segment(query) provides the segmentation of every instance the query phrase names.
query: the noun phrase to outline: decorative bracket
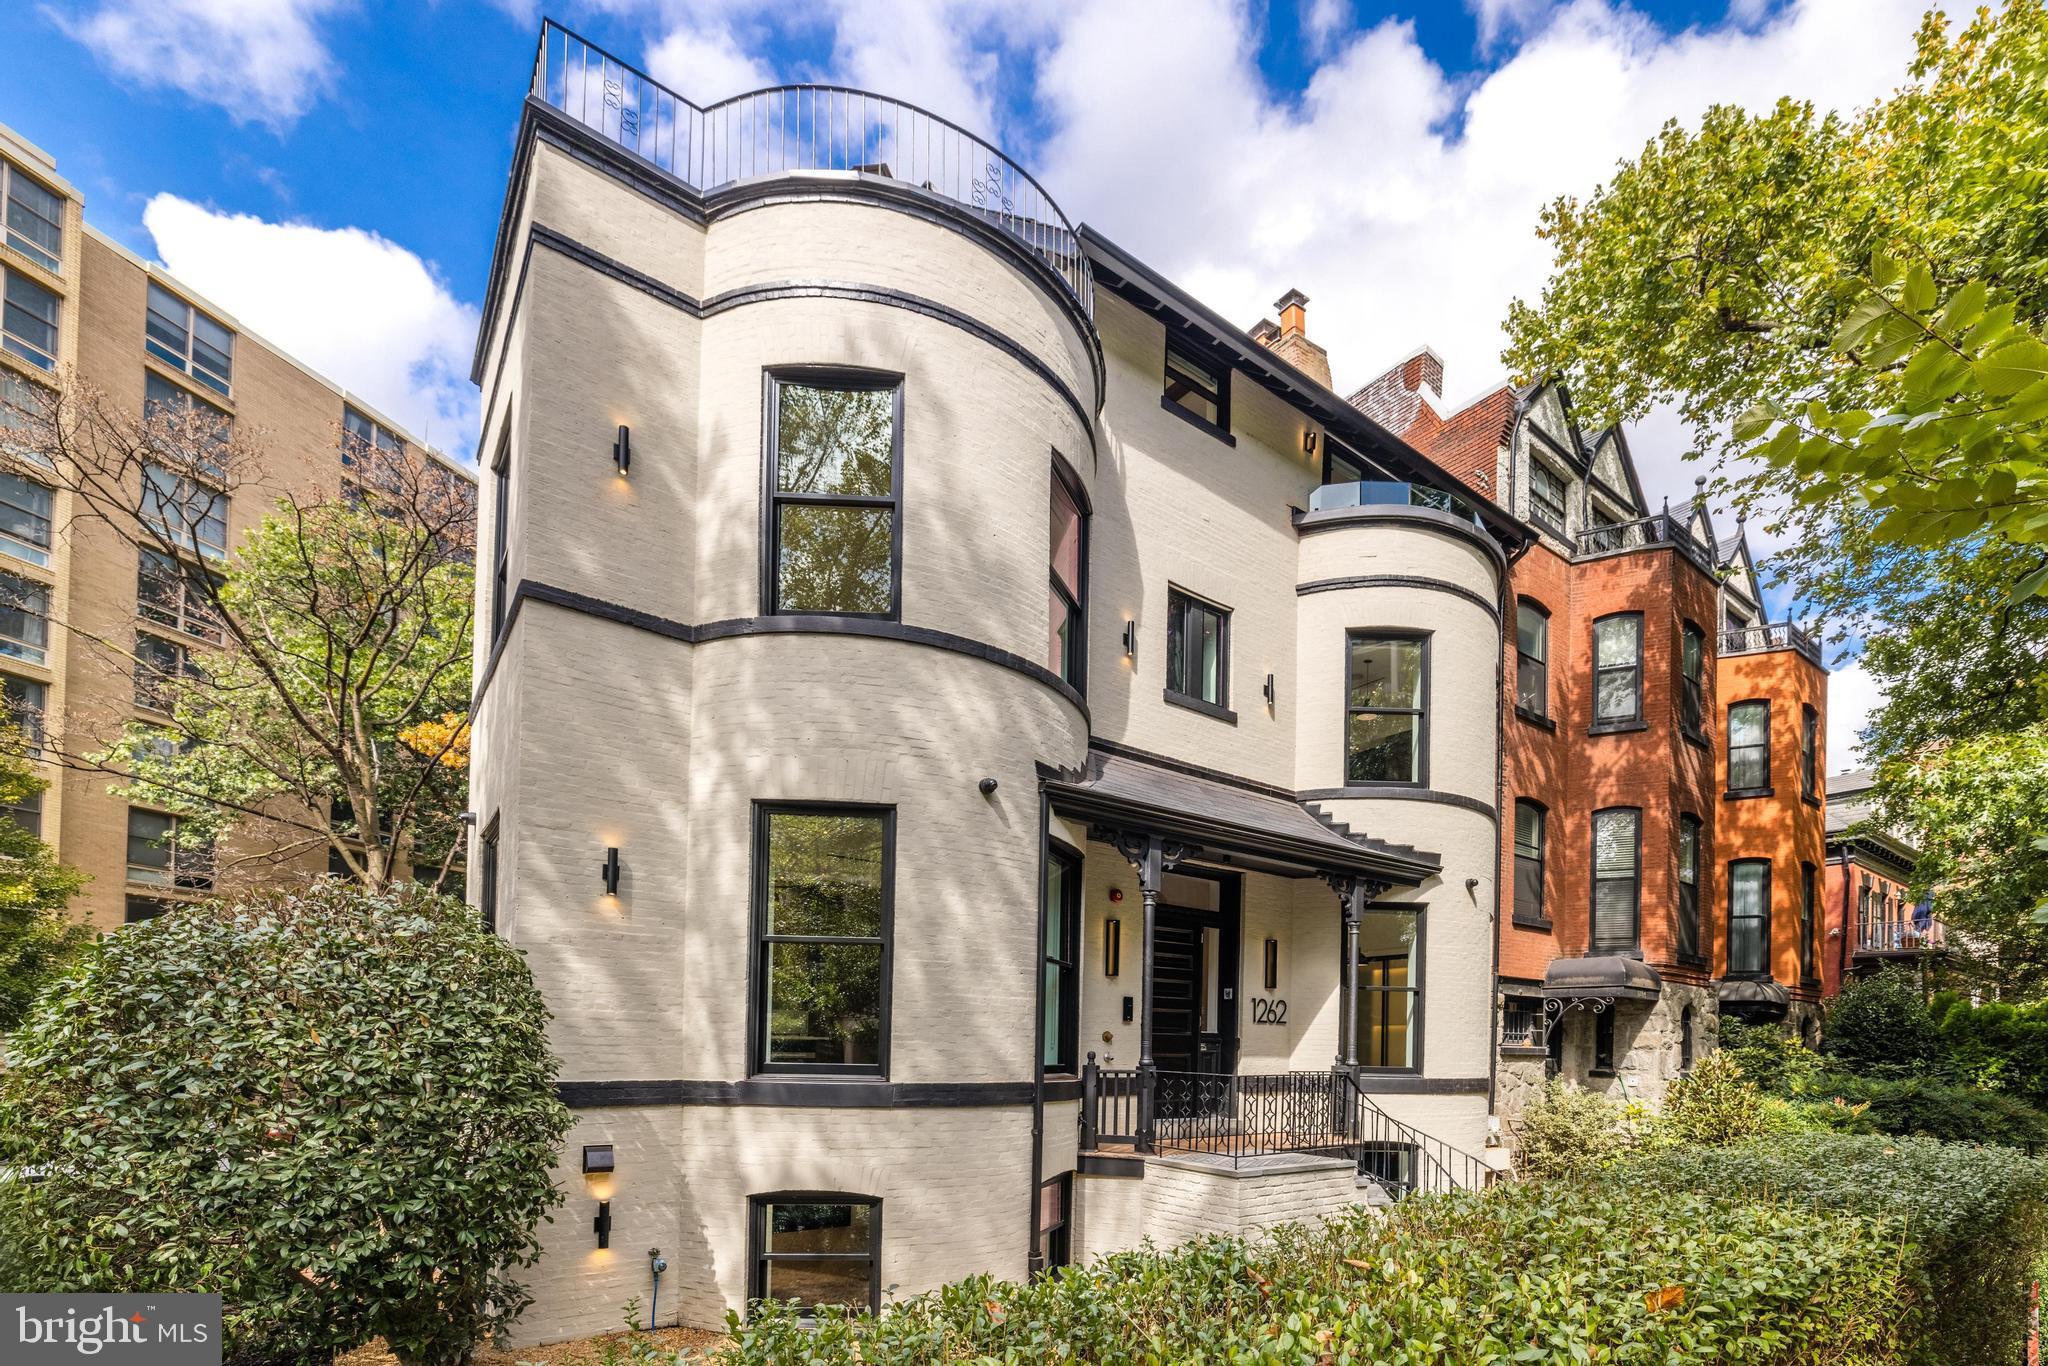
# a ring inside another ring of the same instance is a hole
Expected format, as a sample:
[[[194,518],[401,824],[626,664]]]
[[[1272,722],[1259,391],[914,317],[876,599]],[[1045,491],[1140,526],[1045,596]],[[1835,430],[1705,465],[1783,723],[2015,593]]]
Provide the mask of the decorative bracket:
[[[1119,827],[1091,826],[1089,833],[1091,839],[1111,844],[1138,871],[1141,891],[1157,896],[1161,889],[1158,883],[1163,874],[1194,855],[1197,851],[1194,846],[1164,839],[1155,833]]]
[[[1543,1011],[1546,1016],[1560,1016],[1567,1010],[1577,1008],[1586,1008],[1596,1014],[1605,1012],[1611,1003],[1611,998],[1592,996],[1556,997],[1544,997]]]

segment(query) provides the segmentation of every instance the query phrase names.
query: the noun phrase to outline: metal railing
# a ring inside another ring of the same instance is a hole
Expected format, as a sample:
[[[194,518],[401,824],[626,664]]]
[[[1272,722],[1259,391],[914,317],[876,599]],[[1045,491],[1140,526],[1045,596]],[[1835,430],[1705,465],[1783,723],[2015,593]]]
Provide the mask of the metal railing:
[[[1916,927],[1910,919],[1874,918],[1859,925],[1856,949],[1858,953],[1915,953],[1946,948],[1945,926],[1936,920],[1923,927]]]
[[[1052,269],[1087,316],[1093,317],[1092,274],[1073,225],[1034,177],[990,143],[940,116],[902,101],[840,86],[804,84],[768,87],[701,108],[554,22],[544,21],[533,72],[531,95],[702,193],[752,178],[831,173],[880,177],[945,200],[1022,243]]]
[[[1370,480],[1321,485],[1311,492],[1309,511],[1316,512],[1364,506],[1410,506],[1427,508],[1446,513],[1477,526],[1482,524],[1476,507],[1467,500],[1446,490],[1405,481]]]
[[[1709,575],[1717,572],[1712,551],[1693,535],[1688,521],[1667,512],[1631,521],[1585,528],[1574,540],[1577,556],[1586,557],[1657,546],[1672,546]]]
[[[1498,1179],[1499,1170],[1479,1157],[1455,1147],[1391,1117],[1365,1093],[1360,1077],[1340,1070],[1333,1074],[1349,1086],[1354,1102],[1353,1136],[1361,1174],[1375,1179],[1395,1197],[1416,1193],[1440,1194],[1456,1190],[1482,1190]]]
[[[1821,664],[1821,649],[1818,641],[1795,623],[1788,621],[1725,629],[1720,634],[1719,651],[1723,656],[1789,649],[1793,649],[1816,664]]]

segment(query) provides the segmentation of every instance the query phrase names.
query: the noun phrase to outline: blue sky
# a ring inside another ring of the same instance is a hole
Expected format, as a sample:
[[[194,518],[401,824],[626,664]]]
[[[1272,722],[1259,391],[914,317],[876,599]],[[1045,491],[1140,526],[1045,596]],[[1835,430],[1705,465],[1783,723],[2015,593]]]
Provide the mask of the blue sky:
[[[1540,289],[1548,257],[1531,230],[1541,205],[1561,193],[1584,193],[1669,118],[1692,120],[1713,100],[1763,108],[1785,94],[1848,110],[1884,93],[1903,73],[1922,0],[1753,0],[1624,4],[1614,0],[1271,0],[565,0],[548,13],[701,104],[775,81],[828,80],[897,95],[991,134],[1036,174],[1071,217],[1092,223],[1246,326],[1291,287],[1310,295],[1310,333],[1330,348],[1338,388],[1354,387],[1425,342],[1444,355],[1453,405],[1499,381],[1500,321],[1510,301]],[[86,197],[88,220],[439,446],[468,454],[477,416],[467,362],[541,11],[534,0],[52,0],[15,0],[0,77],[0,120],[50,152]],[[1651,498],[1691,493],[1686,433],[1661,413],[1631,434]],[[1837,677],[1838,703],[1859,684]]]

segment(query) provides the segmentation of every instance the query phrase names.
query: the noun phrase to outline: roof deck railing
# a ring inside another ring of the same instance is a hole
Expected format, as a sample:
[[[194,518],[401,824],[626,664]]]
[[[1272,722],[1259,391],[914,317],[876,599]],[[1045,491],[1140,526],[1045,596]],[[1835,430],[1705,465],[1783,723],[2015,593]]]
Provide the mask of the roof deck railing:
[[[753,178],[836,173],[884,178],[944,200],[1022,243],[1049,266],[1088,318],[1094,316],[1091,270],[1073,225],[1033,177],[993,145],[944,118],[902,101],[840,86],[805,84],[768,87],[701,108],[552,21],[545,21],[536,54],[531,95],[701,193]]]
[[[1405,506],[1426,508],[1445,513],[1476,526],[1483,525],[1475,507],[1471,502],[1445,490],[1414,482],[1387,480],[1366,480],[1325,484],[1311,491],[1309,511],[1316,512],[1371,506]]]
[[[1657,546],[1673,546],[1710,576],[1716,573],[1712,551],[1698,540],[1686,519],[1667,511],[1631,521],[1585,527],[1574,540],[1577,557],[1589,557]]]
[[[1792,649],[1816,664],[1822,664],[1820,643],[1794,621],[1760,624],[1724,629],[1720,636],[1719,653],[1725,656]]]

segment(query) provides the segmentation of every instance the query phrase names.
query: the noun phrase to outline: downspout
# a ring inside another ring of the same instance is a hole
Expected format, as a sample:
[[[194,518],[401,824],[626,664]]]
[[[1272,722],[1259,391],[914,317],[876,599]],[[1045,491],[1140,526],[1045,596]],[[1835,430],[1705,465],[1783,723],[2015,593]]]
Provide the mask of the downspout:
[[[1493,828],[1492,900],[1488,912],[1491,946],[1491,979],[1489,983],[1488,1117],[1497,1117],[1501,992],[1499,981],[1501,956],[1499,904],[1503,885],[1501,880],[1503,844],[1501,825],[1507,800],[1505,772],[1505,715],[1508,704],[1505,689],[1505,656],[1509,616],[1514,602],[1510,574],[1505,569],[1500,577],[1499,600],[1501,606],[1495,656],[1496,788]],[[1530,546],[1526,542],[1507,558],[1508,571],[1526,554]],[[1513,477],[1514,461],[1511,444],[1509,462],[1511,483]]]
[[[1027,1203],[1028,1232],[1027,1251],[1027,1276],[1035,1275],[1045,1268],[1039,1246],[1039,1192],[1043,1179],[1043,1142],[1045,1106],[1044,1021],[1045,988],[1044,951],[1048,909],[1046,895],[1050,808],[1050,798],[1041,778],[1038,829],[1039,834],[1037,887],[1038,915],[1032,974],[1035,981],[1032,1116],[1030,1131],[1030,1186]]]

